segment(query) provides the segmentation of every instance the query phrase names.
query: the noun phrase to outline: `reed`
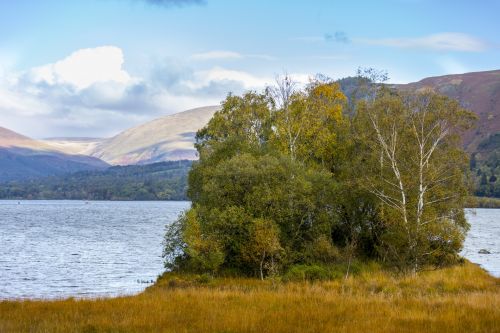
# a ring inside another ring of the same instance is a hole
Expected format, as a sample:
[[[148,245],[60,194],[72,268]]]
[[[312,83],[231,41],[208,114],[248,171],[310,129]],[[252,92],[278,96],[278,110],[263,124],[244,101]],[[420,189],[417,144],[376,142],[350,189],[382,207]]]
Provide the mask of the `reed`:
[[[0,301],[0,332],[259,332],[496,332],[500,326],[500,280],[489,275],[476,265],[466,263],[460,266],[420,273],[416,276],[402,276],[382,271],[369,271],[350,278],[330,281],[285,283],[275,280],[260,281],[255,279],[225,278],[211,280],[201,277],[166,274],[158,280],[156,284],[137,296],[89,300],[72,299],[53,301]]]

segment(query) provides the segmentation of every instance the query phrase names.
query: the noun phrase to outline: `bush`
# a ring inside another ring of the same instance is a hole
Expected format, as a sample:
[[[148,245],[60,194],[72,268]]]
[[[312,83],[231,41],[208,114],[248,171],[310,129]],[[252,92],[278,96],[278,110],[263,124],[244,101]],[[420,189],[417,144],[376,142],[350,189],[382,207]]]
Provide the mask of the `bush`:
[[[328,280],[332,278],[332,277],[328,269],[322,266],[316,265],[294,265],[287,271],[283,277],[283,280],[288,282],[295,281],[305,281]]]

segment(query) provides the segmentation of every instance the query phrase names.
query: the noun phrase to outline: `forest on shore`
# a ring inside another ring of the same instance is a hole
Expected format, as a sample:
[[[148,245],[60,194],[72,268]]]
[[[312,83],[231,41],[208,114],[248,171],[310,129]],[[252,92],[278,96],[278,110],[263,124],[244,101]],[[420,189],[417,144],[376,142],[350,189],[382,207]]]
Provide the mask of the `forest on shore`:
[[[163,162],[145,165],[115,166],[104,170],[84,171],[63,175],[32,179],[23,181],[16,181],[0,184],[0,199],[55,200],[186,200],[187,177],[192,161],[181,161]]]

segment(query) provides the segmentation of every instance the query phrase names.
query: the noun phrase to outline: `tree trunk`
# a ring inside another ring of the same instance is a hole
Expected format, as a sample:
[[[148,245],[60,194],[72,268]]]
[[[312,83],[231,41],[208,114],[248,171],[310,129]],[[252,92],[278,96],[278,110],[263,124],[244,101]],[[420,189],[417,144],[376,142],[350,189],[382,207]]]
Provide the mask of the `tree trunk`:
[[[263,270],[263,266],[265,258],[265,252],[263,252],[261,261],[260,262],[260,276],[261,280],[264,280]]]

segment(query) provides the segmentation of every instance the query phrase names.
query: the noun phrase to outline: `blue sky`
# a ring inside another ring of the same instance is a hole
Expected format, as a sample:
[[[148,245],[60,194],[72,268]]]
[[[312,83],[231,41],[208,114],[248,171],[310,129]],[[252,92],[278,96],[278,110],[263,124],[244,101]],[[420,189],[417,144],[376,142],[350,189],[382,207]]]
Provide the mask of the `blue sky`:
[[[373,67],[388,71],[391,82],[402,83],[420,80],[424,77],[500,68],[500,22],[497,18],[500,8],[500,1],[395,0],[377,1],[303,1],[157,0],[15,0],[0,0],[0,125],[35,137],[58,136],[110,136],[127,127],[167,114],[198,106],[216,104],[230,91],[240,93],[248,89],[260,89],[273,82],[275,76],[287,71],[300,82],[306,82],[309,76],[320,73],[336,78],[353,75],[358,67]]]

